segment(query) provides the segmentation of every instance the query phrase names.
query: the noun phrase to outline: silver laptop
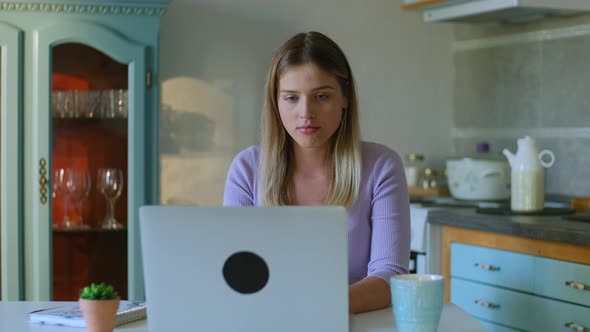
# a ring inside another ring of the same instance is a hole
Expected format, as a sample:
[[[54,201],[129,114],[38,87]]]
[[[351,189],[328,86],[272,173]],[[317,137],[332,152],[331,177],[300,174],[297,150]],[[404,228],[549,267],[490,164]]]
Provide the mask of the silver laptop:
[[[168,331],[205,331],[228,332],[247,331],[258,332],[297,331],[348,331],[349,316],[348,311],[347,228],[345,208],[337,207],[247,207],[242,208],[171,206],[147,206],[140,208],[140,226],[149,330],[153,332]]]

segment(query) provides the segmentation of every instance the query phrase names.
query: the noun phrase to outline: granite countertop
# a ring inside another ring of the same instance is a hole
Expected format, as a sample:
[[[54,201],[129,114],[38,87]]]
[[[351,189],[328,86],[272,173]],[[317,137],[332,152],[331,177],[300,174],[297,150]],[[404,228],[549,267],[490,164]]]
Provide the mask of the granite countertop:
[[[428,222],[435,224],[445,225],[490,232],[548,241],[561,242],[580,245],[590,246],[590,222],[566,220],[561,216],[513,216],[481,214],[476,212],[475,209],[442,209],[431,211],[428,215]]]

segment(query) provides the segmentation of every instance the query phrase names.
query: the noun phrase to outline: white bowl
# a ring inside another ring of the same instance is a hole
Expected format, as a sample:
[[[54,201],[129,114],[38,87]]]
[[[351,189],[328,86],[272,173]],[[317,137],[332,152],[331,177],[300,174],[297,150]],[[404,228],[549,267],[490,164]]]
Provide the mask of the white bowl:
[[[510,198],[510,165],[505,161],[486,160],[467,158],[447,160],[448,187],[453,197],[466,200],[504,200]]]

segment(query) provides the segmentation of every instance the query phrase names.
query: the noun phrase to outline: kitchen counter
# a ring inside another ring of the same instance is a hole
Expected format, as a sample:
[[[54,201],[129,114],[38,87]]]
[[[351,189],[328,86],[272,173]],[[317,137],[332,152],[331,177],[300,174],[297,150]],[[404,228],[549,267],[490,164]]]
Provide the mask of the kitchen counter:
[[[490,323],[494,332],[498,329],[514,331],[522,329],[538,331],[555,331],[565,329],[564,325],[569,321],[589,327],[590,322],[587,318],[587,295],[571,286],[573,281],[583,285],[589,283],[590,259],[590,222],[566,220],[561,216],[515,216],[480,214],[474,208],[430,210],[427,221],[440,231],[441,272],[445,279],[445,301],[457,304],[465,311]],[[551,312],[551,315],[534,320],[533,324],[522,317],[532,317],[539,312]],[[480,305],[482,300],[495,305],[494,309]]]
[[[427,218],[428,223],[439,226],[440,237],[441,271],[446,283],[445,294],[445,301],[450,301],[451,281],[451,248],[453,244],[458,243],[522,254],[549,259],[555,264],[576,263],[578,267],[590,266],[590,222],[565,220],[560,216],[514,216],[481,214],[476,212],[474,208],[453,208],[451,209],[439,209],[430,211]]]
[[[586,246],[590,246],[590,222],[566,220],[559,216],[516,216],[494,215],[476,213],[474,209],[464,208],[462,209],[444,209],[431,211],[428,216],[428,222],[434,224],[451,226],[527,238],[539,240],[565,243]]]

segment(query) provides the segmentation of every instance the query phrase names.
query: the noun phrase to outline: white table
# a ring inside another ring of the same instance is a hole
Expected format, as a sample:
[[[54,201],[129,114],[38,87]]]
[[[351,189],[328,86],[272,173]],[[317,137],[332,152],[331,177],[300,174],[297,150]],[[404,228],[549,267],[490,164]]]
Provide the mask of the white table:
[[[32,311],[55,306],[61,304],[68,304],[73,302],[14,302],[6,301],[0,303],[0,331],[37,332],[82,332],[86,330],[79,328],[39,325],[28,323],[27,313]],[[380,310],[351,316],[350,327],[350,332],[392,332],[396,331],[395,324],[391,308],[388,308]],[[439,328],[439,332],[486,332],[487,330],[474,318],[453,304],[445,304],[443,311]],[[147,332],[147,321],[143,320],[123,325],[115,329],[115,331],[138,332]]]

